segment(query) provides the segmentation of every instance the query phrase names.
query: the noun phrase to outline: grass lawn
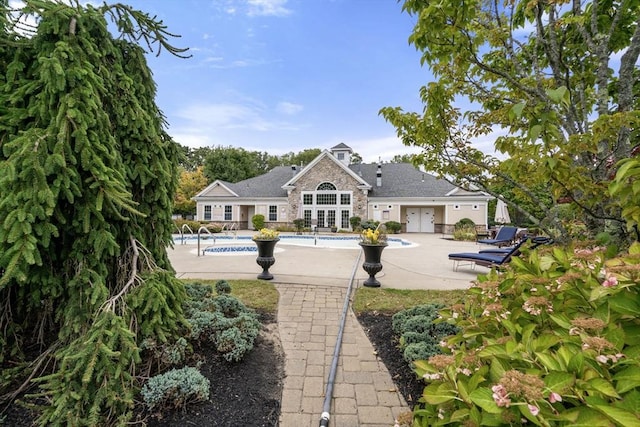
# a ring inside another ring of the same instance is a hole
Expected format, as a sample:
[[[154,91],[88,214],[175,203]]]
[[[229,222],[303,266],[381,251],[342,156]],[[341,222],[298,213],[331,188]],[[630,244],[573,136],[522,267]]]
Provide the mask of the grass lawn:
[[[430,303],[438,302],[448,306],[453,304],[463,297],[465,290],[453,290],[449,291],[437,290],[411,290],[358,288],[355,292],[352,306],[356,314],[375,311],[390,314],[415,306]],[[259,280],[227,280],[231,287],[231,294],[239,299],[247,306],[257,310],[276,314],[279,296],[275,287],[272,283]],[[184,283],[197,282],[213,286],[218,280],[183,280]]]

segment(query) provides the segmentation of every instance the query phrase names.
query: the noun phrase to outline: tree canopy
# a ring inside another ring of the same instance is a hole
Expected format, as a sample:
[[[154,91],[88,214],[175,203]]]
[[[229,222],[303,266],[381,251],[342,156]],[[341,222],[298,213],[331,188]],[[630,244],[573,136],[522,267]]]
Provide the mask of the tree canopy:
[[[593,232],[605,230],[623,234],[626,229],[619,200],[611,196],[608,187],[620,161],[630,157],[637,142],[638,100],[638,56],[640,52],[640,5],[637,1],[549,2],[536,1],[488,2],[481,0],[447,0],[435,3],[427,0],[404,0],[403,10],[417,18],[409,40],[422,54],[422,63],[429,67],[436,79],[419,90],[425,108],[422,113],[406,112],[400,107],[384,107],[380,113],[395,126],[404,144],[424,148],[417,160],[428,169],[458,184],[479,188],[496,196],[507,187],[516,199],[507,200],[531,221],[557,237],[566,236],[568,231],[558,215],[558,202],[568,202],[577,215]],[[474,141],[496,133],[507,133],[496,138],[494,144],[497,154],[483,152],[473,146]],[[527,205],[537,207],[537,212],[526,209]],[[518,199],[527,202],[515,204]]]
[[[39,421],[43,425],[123,425],[130,419],[142,340],[149,338],[164,342],[177,333],[183,322],[182,307],[185,291],[174,275],[165,250],[171,241],[173,196],[177,183],[178,146],[164,130],[164,118],[154,101],[156,89],[140,41],[148,48],[180,55],[186,51],[169,45],[170,36],[162,22],[122,4],[95,6],[50,1],[26,0],[20,10],[10,10],[6,1],[0,2],[2,25],[0,36],[0,171],[0,360],[13,369],[1,375],[0,395],[7,396],[5,378],[36,380],[49,403]],[[30,360],[27,349],[44,349],[36,360]],[[118,30],[115,36],[109,32],[108,18]],[[43,368],[55,367],[44,376]]]

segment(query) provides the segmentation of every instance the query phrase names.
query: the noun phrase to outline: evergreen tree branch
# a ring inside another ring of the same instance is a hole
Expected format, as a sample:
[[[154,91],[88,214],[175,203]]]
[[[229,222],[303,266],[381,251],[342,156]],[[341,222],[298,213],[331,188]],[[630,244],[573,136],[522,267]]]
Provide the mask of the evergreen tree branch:
[[[132,236],[130,236],[129,240],[133,254],[130,263],[129,261],[130,268],[129,279],[118,293],[107,300],[100,309],[100,311],[115,311],[115,306],[129,290],[139,279],[138,274],[138,265],[139,253],[136,239]]]

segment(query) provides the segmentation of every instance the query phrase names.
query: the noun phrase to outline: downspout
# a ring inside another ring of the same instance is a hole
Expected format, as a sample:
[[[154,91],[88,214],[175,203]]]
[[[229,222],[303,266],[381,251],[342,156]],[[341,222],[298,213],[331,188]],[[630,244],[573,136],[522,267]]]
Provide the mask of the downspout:
[[[355,276],[362,255],[362,251],[360,251],[354,265],[349,282],[344,302],[342,314],[337,337],[330,371],[325,391],[325,396],[321,418],[319,426],[322,427],[328,427],[330,418],[330,410],[332,398],[332,394],[342,341],[343,334],[353,286]]]

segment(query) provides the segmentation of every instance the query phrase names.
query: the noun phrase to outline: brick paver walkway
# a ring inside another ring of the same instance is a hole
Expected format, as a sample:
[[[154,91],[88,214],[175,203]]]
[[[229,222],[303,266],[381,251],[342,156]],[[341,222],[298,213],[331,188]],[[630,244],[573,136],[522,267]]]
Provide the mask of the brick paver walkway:
[[[280,297],[278,312],[278,324],[281,341],[286,356],[284,385],[280,421],[280,427],[318,426],[321,418],[327,381],[330,371],[347,288],[310,285],[276,284]],[[349,310],[343,333],[342,344],[333,392],[330,426],[343,427],[389,427],[394,425],[395,419],[399,414],[408,410],[407,404],[397,390],[386,367],[376,355],[372,346],[351,310]]]

